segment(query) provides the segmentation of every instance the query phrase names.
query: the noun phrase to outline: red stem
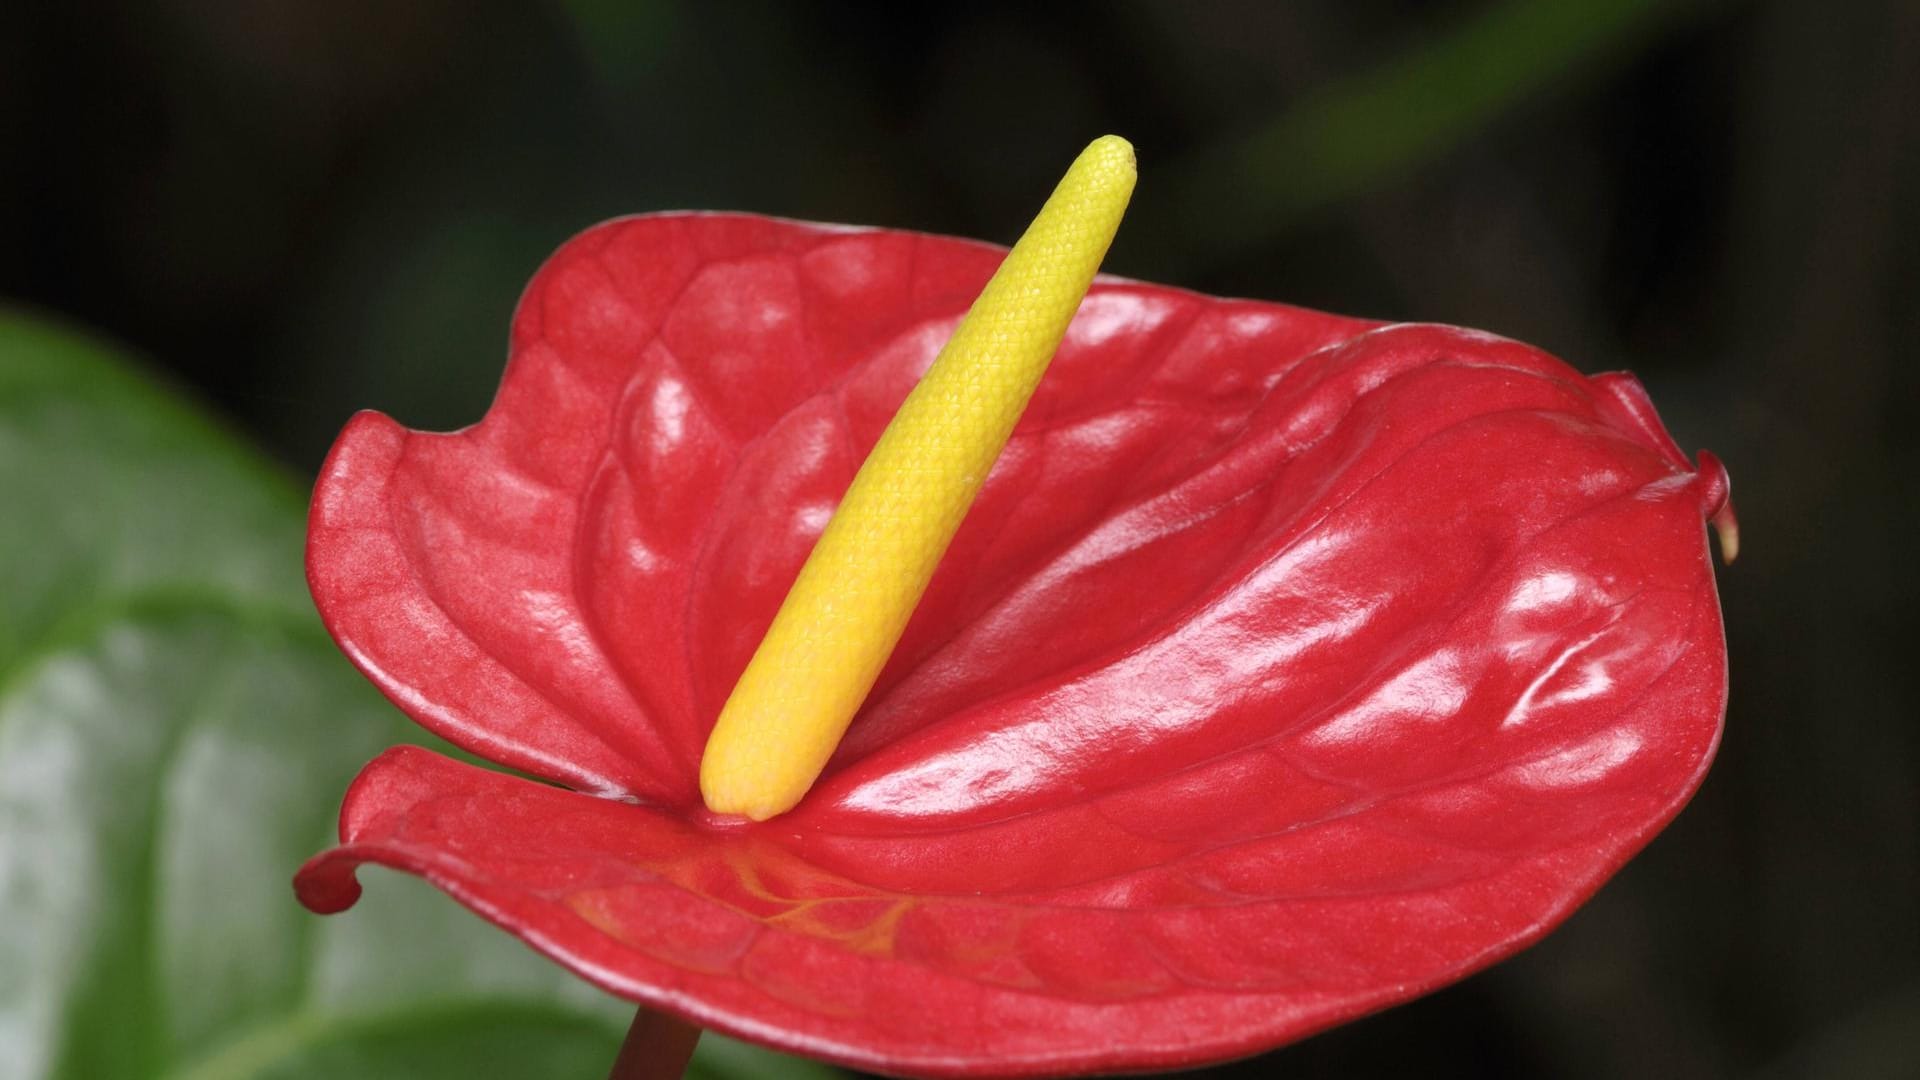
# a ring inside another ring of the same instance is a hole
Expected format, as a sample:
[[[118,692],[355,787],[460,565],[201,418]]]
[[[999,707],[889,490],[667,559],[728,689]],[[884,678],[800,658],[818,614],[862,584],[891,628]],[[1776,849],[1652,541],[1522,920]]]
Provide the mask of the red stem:
[[[664,1013],[640,1006],[609,1074],[608,1080],[680,1080],[701,1033],[701,1028]]]

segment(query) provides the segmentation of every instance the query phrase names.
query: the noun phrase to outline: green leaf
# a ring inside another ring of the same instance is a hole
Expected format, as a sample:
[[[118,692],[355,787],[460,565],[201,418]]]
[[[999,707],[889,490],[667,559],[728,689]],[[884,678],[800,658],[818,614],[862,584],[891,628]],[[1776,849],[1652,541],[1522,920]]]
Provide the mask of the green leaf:
[[[213,594],[229,602],[270,605],[291,613],[308,608],[298,562],[303,526],[300,491],[289,477],[272,470],[202,417],[114,361],[111,351],[88,338],[0,309],[0,508],[0,678],[20,668],[25,650],[59,637],[58,623],[97,618],[99,606],[152,590]]]
[[[171,1077],[195,1080],[322,1077],[594,1076],[610,1065],[632,1008],[581,983],[416,881],[374,871],[354,911],[322,920],[294,903],[288,879],[301,860],[331,842],[340,795],[362,762],[395,741],[430,742],[349,668],[312,616],[300,570],[303,506],[298,487],[208,420],[118,360],[102,343],[0,310],[0,864],[0,1077]],[[691,1074],[715,1079],[837,1073],[708,1035]]]

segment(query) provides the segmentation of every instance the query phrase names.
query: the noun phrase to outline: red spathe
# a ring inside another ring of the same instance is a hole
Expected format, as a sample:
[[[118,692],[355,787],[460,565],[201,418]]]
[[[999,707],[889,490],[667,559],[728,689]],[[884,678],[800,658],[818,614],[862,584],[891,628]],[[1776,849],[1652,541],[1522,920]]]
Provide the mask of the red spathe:
[[[308,556],[311,585],[326,624],[354,662],[416,721],[468,750],[576,789],[562,790],[401,747],[372,762],[347,794],[339,846],[300,870],[297,891],[318,912],[350,906],[361,861],[417,872],[565,966],[621,995],[757,1041],[882,1072],[998,1076],[1185,1066],[1255,1052],[1437,987],[1514,952],[1562,920],[1680,809],[1710,763],[1725,706],[1726,657],[1703,523],[1726,502],[1725,471],[1681,456],[1630,376],[1585,377],[1536,349],[1470,330],[1375,323],[1110,279],[1097,283],[879,683],[821,781],[794,812],[756,826],[711,816],[695,782],[707,730],[864,454],[1003,255],[975,242],[728,215],[662,215],[611,222],[570,241],[538,274],[519,307],[501,394],[483,422],[456,435],[421,434],[365,413],[340,436],[315,492]]]

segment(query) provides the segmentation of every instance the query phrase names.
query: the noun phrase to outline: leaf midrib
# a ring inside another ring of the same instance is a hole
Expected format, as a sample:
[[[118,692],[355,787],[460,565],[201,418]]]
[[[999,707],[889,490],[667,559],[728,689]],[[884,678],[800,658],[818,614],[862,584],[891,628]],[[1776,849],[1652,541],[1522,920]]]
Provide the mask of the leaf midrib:
[[[111,626],[123,622],[205,615],[230,619],[239,625],[272,630],[299,644],[331,648],[331,640],[312,613],[289,603],[280,603],[264,595],[256,597],[235,595],[229,591],[198,583],[158,585],[126,590],[69,610],[24,641],[13,655],[0,664],[0,705],[9,700],[29,673],[52,656],[98,641]]]

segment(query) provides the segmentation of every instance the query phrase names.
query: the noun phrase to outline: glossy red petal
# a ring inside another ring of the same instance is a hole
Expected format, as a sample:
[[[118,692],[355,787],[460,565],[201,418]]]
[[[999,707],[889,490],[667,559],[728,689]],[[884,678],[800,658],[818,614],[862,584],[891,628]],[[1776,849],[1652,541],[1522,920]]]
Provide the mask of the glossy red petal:
[[[562,792],[405,752],[375,763],[349,798],[341,848],[302,872],[302,897],[321,910],[351,903],[350,865],[370,859],[418,872],[611,990],[750,1037],[872,1068],[970,1075],[1180,1065],[1253,1051],[1428,989],[1509,953],[1555,924],[1679,810],[1711,760],[1725,700],[1725,656],[1702,522],[1725,511],[1725,472],[1688,464],[1630,376],[1584,377],[1536,349],[1458,328],[1377,324],[1118,281],[1098,284],[881,680],[820,785],[794,813],[756,827],[715,823],[699,807],[694,775],[705,732],[861,457],[997,262],[998,250],[958,241],[728,216],[666,216],[603,225],[566,246],[529,287],[499,401],[478,427],[425,436],[367,415],[343,434],[316,492],[309,571],[324,618],[351,657],[421,723],[484,755],[625,803]]]

